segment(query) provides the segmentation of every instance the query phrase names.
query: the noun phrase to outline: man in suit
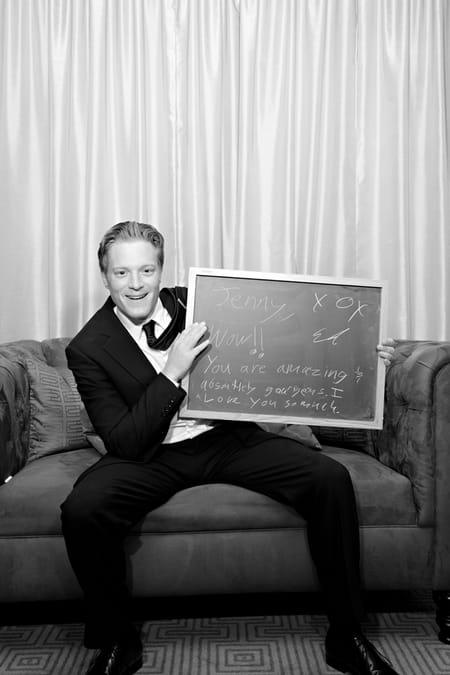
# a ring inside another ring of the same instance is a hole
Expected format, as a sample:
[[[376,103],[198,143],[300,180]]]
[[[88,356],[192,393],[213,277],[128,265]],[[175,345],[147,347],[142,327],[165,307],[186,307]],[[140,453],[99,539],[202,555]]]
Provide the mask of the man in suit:
[[[176,414],[185,395],[180,383],[200,353],[208,346],[204,321],[185,327],[186,288],[161,288],[164,253],[164,238],[154,227],[132,221],[117,224],[107,231],[99,245],[98,256],[103,281],[110,295],[103,307],[92,317],[67,347],[68,362],[93,425],[103,440],[108,453],[80,476],[62,507],[62,525],[69,557],[86,599],[85,645],[96,650],[87,672],[91,675],[130,675],[142,666],[142,644],[130,616],[123,540],[134,524],[178,491],[198,483],[219,482],[235,484],[257,491],[295,508],[307,521],[310,550],[326,597],[330,625],[325,644],[327,663],[339,671],[362,675],[396,675],[393,669],[362,634],[360,624],[363,613],[359,575],[359,531],[353,488],[347,470],[337,462],[290,439],[267,433],[251,422],[183,420]],[[388,363],[393,347],[386,342],[377,349]]]

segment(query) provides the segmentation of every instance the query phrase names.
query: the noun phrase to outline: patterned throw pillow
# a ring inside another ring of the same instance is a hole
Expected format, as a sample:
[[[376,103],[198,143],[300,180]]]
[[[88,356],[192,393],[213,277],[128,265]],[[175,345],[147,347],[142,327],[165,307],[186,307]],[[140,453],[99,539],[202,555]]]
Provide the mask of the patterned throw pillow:
[[[337,447],[341,447],[356,450],[377,457],[376,433],[369,429],[351,428],[339,428],[314,426],[314,432],[320,441],[322,445]]]
[[[309,426],[301,424],[266,423],[259,422],[258,425],[266,431],[283,436],[292,438],[300,442],[304,445],[313,449],[320,450],[322,449],[321,444],[314,434],[312,430]]]
[[[25,365],[28,373],[30,384],[30,436],[28,462],[32,461],[40,457],[68,450],[86,447],[87,444],[80,417],[80,407],[81,401],[72,372],[67,368],[55,368],[38,359],[25,359]]]
[[[95,433],[86,433],[86,437],[90,445],[101,455],[107,454],[107,451],[103,441],[99,435]]]
[[[80,409],[81,421],[83,430],[86,438],[89,443],[99,454],[104,455],[107,453],[104,443],[100,436],[96,433],[94,429],[91,421],[86,410],[85,406],[81,403]]]

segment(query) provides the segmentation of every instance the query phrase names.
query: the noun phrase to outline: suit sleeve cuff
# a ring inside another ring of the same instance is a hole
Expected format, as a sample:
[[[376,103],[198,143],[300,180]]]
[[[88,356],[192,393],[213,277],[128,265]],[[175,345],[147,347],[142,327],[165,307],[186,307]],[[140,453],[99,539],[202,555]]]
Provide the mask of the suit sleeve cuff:
[[[168,380],[172,383],[178,388],[180,388],[180,382],[177,381],[166,375],[165,373],[161,372],[162,375]]]

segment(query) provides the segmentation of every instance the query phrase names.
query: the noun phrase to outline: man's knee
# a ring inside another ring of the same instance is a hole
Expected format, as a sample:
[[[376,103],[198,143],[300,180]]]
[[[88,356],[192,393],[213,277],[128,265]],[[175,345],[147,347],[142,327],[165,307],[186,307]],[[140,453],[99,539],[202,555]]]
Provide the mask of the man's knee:
[[[74,488],[60,507],[63,532],[68,530],[73,531],[88,532],[94,525],[98,519],[98,515],[101,510],[101,505],[98,496],[94,494],[90,495]]]
[[[353,491],[353,486],[350,474],[347,468],[339,462],[331,458],[324,455],[319,455],[319,461],[315,473],[315,480],[318,487],[327,491],[345,491],[343,492]]]

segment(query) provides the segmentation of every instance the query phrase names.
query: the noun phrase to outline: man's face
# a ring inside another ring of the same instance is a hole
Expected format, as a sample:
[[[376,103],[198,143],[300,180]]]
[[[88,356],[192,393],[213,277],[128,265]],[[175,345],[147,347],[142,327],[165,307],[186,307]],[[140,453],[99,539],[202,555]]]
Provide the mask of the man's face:
[[[137,239],[128,241],[118,241],[111,245],[106,256],[106,272],[102,273],[103,281],[118,309],[135,324],[145,323],[152,313],[156,305],[159,294],[162,270],[158,260],[158,251],[151,243],[144,240]]]

